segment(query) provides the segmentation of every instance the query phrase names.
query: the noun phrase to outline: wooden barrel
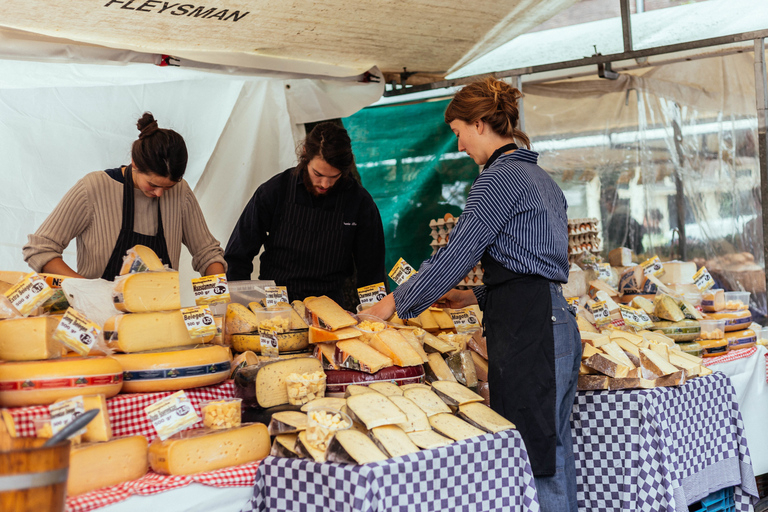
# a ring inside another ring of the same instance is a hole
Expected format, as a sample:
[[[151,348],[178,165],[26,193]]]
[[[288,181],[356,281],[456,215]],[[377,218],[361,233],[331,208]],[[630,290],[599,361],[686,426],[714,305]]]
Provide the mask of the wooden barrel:
[[[30,438],[14,438],[10,450],[0,451],[0,512],[63,512],[65,505],[70,448],[70,442],[66,441],[50,447],[41,447],[46,439]]]

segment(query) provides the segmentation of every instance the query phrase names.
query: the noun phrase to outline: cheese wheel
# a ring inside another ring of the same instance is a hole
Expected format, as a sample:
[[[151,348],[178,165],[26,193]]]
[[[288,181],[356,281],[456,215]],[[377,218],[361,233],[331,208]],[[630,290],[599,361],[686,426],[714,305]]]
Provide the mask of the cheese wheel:
[[[217,345],[202,346],[189,346],[171,350],[151,351],[129,354],[114,354],[114,359],[123,367],[123,393],[171,391],[214,385],[229,379],[232,356],[229,348]]]
[[[425,375],[423,366],[402,367],[394,366],[390,366],[372,374],[365,372],[347,369],[337,370],[325,370],[326,376],[326,396],[335,397],[344,397],[347,386],[354,384],[367,385],[378,382],[390,382],[401,386],[409,384],[422,383]]]
[[[309,345],[307,329],[292,330],[276,334],[279,353],[301,351],[306,349]],[[259,333],[244,333],[240,334],[232,334],[231,338],[232,348],[237,352],[251,351],[257,354],[261,354],[261,341]]]
[[[122,352],[130,353],[189,345],[196,342],[203,343],[213,340],[213,334],[193,340],[188,330],[181,311],[134,313],[114,316],[108,319],[104,325],[104,338],[111,349]]]
[[[59,357],[66,353],[66,348],[60,343],[53,339],[53,334],[59,322],[59,316],[42,316],[37,317],[9,319],[0,321],[0,360],[11,361],[24,361],[48,359]]]
[[[735,350],[754,347],[757,341],[755,330],[750,329],[743,330],[725,333],[725,338],[728,342],[728,346],[729,350]]]
[[[0,406],[9,406],[13,407],[35,405],[49,405],[57,400],[82,395],[104,394],[108,398],[117,394],[123,385],[123,371],[119,363],[111,357],[66,357],[61,359],[42,361],[0,363]]]
[[[749,310],[739,310],[737,311],[724,311],[716,313],[708,313],[707,318],[713,319],[725,319],[725,331],[728,332],[742,330],[747,328],[751,324],[752,320],[751,314]]]

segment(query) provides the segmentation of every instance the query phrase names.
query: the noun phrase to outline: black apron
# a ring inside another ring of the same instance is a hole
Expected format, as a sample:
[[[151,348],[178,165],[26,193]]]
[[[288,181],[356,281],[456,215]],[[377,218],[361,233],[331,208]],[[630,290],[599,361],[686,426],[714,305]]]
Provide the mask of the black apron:
[[[302,300],[307,297],[326,295],[348,310],[354,311],[355,305],[346,304],[343,290],[345,279],[349,276],[352,265],[352,237],[344,237],[343,210],[345,191],[341,189],[335,191],[334,208],[330,211],[296,204],[297,176],[292,173],[289,180],[282,207],[265,244],[265,250],[260,259],[260,279],[274,280],[277,285],[286,286],[290,300]]]
[[[534,477],[555,475],[557,434],[556,417],[556,391],[554,345],[550,281],[542,276],[518,274],[507,269],[495,260],[486,250],[481,260],[484,269],[483,282],[486,287],[486,301],[483,313],[489,363],[488,377],[492,409],[514,423],[522,436],[530,459]],[[503,153],[518,147],[511,144],[498,149],[485,164],[485,170]]]
[[[102,277],[106,280],[112,281],[119,273],[123,263],[123,259],[129,249],[137,245],[144,245],[153,250],[165,265],[171,266],[164,233],[161,212],[158,197],[157,206],[158,227],[155,236],[142,234],[134,232],[134,188],[131,164],[125,168],[122,211],[122,226],[114,248]]]

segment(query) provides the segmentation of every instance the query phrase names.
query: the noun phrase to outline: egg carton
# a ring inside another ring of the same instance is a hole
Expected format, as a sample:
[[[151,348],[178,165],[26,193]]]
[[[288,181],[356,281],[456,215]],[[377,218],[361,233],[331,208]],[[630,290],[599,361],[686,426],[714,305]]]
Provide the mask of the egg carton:
[[[585,245],[583,244],[599,245],[600,240],[597,234],[583,234],[578,236],[569,237],[569,247],[577,247]]]
[[[586,233],[597,233],[598,231],[597,224],[599,219],[593,218],[580,218],[576,219],[568,219],[568,232],[569,236],[585,234]]]
[[[569,248],[569,256],[574,256],[582,254],[585,250],[589,252],[595,253],[599,253],[601,250],[599,243],[596,244],[586,243],[579,246]]]

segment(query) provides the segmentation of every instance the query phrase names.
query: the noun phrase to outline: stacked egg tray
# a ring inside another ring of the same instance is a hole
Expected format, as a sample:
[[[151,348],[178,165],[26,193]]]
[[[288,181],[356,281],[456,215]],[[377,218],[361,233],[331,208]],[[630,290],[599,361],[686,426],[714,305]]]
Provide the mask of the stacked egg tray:
[[[573,259],[585,251],[593,253],[600,253],[601,247],[597,226],[598,220],[595,218],[578,218],[568,220],[569,250],[569,258]]]
[[[456,224],[457,219],[448,212],[443,218],[430,220],[429,226],[431,230],[430,235],[432,238],[430,245],[432,249],[431,255],[434,255],[440,248],[446,246],[450,238],[450,234]],[[466,289],[482,285],[483,270],[481,263],[478,262],[461,282],[456,287],[460,289]]]

